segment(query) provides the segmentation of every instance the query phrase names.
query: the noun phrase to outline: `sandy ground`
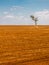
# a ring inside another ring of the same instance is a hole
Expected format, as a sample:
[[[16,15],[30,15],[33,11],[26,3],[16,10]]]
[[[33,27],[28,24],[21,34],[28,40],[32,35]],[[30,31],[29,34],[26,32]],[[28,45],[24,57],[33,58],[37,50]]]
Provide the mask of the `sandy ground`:
[[[49,65],[49,26],[0,26],[0,65]]]

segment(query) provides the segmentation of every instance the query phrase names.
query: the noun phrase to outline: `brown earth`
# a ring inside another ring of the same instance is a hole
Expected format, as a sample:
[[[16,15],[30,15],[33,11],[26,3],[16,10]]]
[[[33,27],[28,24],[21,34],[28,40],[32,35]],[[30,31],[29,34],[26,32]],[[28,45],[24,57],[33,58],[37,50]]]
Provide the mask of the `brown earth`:
[[[49,26],[0,26],[0,65],[49,65]]]

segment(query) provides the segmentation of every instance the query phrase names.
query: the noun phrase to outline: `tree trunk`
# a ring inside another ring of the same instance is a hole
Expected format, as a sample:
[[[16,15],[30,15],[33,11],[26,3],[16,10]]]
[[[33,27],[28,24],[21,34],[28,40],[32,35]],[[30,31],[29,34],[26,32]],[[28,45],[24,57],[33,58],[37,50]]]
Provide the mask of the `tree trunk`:
[[[37,21],[35,21],[35,25],[37,25]]]

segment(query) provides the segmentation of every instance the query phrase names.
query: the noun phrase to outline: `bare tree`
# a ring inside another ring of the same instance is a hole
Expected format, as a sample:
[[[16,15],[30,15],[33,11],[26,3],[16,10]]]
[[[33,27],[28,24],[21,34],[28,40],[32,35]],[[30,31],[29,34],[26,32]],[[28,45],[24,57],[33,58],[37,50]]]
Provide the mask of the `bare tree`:
[[[32,14],[30,17],[33,18],[31,19],[35,21],[35,25],[37,25],[38,18],[33,16]]]

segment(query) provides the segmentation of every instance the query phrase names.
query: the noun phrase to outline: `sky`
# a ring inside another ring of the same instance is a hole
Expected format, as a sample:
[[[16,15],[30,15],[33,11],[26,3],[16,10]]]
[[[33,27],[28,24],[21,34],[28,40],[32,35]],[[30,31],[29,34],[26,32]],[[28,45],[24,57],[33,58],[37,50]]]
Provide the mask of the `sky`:
[[[0,25],[34,25],[35,24],[33,20],[32,20],[30,16],[33,15],[38,18],[37,24],[40,25],[49,25],[49,0],[0,0]]]

